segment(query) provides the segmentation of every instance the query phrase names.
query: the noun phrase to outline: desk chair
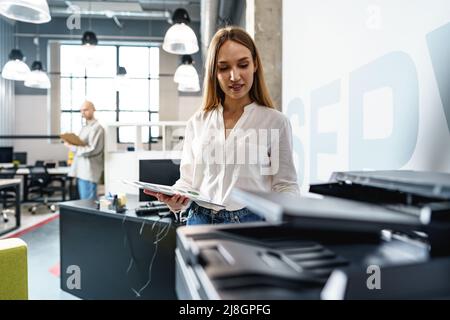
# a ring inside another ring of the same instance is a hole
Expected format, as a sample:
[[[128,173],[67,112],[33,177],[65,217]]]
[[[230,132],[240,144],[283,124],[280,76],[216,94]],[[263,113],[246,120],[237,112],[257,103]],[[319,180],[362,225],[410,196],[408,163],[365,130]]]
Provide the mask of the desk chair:
[[[30,173],[29,179],[28,190],[29,194],[34,193],[38,193],[40,198],[42,202],[38,204],[34,205],[27,210],[33,214],[35,214],[39,206],[45,206],[53,212],[57,211],[56,210],[56,204],[49,204],[48,197],[54,194],[55,192],[60,191],[62,192],[63,201],[65,201],[66,193],[65,184],[62,180],[60,186],[51,185],[52,179],[45,166],[33,166],[29,167]]]
[[[44,167],[45,161],[37,160],[36,162],[35,160],[35,165],[33,166],[38,167]]]
[[[46,168],[48,169],[52,168],[56,168],[56,163],[54,162],[46,162],[45,165]]]
[[[2,209],[1,214],[4,222],[7,223],[9,220],[7,214],[10,209],[8,208],[16,206],[15,205],[15,200],[17,196],[14,186],[10,188],[6,188],[1,190],[0,193],[0,197],[2,201]],[[3,168],[5,169],[0,169],[0,179],[10,179],[14,178],[16,174],[17,168],[9,168],[7,169]]]

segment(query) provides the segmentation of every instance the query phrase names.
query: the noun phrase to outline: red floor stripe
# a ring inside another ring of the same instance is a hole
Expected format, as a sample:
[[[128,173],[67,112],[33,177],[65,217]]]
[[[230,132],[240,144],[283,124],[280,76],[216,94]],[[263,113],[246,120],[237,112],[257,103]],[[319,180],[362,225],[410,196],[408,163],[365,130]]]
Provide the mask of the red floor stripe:
[[[58,261],[58,263],[49,269],[49,272],[55,276],[58,277],[60,277],[60,264]]]
[[[48,223],[58,218],[59,218],[59,214],[57,214],[53,216],[36,224],[24,229],[10,235],[4,238],[16,238],[21,236],[34,230],[39,228]]]

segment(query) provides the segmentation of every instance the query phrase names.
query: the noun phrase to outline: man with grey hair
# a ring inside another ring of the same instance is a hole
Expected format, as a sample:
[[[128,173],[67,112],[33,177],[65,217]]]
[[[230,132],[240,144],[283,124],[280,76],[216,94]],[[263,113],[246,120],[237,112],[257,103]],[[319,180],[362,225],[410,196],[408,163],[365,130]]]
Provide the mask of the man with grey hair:
[[[95,107],[93,103],[89,101],[85,101],[80,108],[80,112],[82,116],[86,121],[79,134],[80,139],[85,142],[85,146],[74,146],[66,143],[75,153],[74,160],[69,173],[69,176],[77,178],[77,183],[79,194],[81,199],[97,199],[97,185],[101,178],[103,172],[104,162],[104,129],[94,117]]]

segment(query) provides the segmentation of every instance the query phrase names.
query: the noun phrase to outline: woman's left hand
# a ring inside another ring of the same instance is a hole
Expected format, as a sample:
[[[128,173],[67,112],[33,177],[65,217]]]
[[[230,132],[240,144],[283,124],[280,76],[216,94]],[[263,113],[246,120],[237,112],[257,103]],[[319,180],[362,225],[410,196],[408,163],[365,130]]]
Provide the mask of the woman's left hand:
[[[160,201],[166,203],[169,208],[172,212],[178,212],[183,209],[187,206],[190,200],[190,199],[186,197],[179,194],[176,194],[172,196],[168,196],[161,193],[152,192],[152,191],[144,189],[144,193],[155,197]]]

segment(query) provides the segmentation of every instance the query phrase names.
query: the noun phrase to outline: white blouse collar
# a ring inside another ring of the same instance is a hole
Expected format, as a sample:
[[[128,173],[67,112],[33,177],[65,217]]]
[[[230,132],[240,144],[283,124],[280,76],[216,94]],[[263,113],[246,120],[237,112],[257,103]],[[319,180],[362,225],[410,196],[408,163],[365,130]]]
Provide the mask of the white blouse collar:
[[[253,102],[245,106],[244,107],[244,113],[248,112],[253,109],[253,108],[257,106],[256,102]],[[223,112],[223,108],[222,104],[219,104],[217,108],[220,113],[222,114]]]

